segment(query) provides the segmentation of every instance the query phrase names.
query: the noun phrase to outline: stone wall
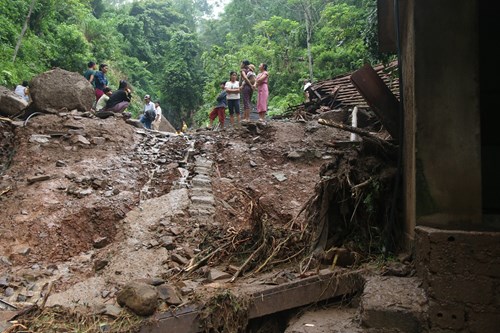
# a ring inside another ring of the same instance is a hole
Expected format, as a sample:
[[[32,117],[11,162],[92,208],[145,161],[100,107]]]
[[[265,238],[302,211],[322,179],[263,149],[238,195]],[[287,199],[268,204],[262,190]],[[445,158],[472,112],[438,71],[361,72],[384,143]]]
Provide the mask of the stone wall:
[[[500,232],[457,231],[451,230],[443,230],[426,227],[416,227],[416,258],[417,272],[422,281],[429,300],[429,324],[432,332],[452,332],[491,333],[499,331],[500,319]]]

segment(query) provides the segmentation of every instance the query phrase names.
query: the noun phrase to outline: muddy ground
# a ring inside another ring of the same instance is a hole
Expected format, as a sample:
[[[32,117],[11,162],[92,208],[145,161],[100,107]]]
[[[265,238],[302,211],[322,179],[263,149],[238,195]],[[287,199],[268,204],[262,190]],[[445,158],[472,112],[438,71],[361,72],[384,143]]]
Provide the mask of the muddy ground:
[[[238,288],[238,282],[249,276],[256,278],[260,272],[285,271],[294,276],[299,276],[309,269],[303,262],[309,250],[304,213],[306,205],[315,193],[315,187],[321,180],[320,169],[343,150],[351,134],[310,121],[276,120],[265,125],[252,123],[220,132],[199,130],[180,135],[149,131],[131,126],[118,116],[100,120],[87,113],[69,112],[56,115],[37,115],[22,123],[1,122],[0,238],[0,289],[4,309],[14,311],[33,305],[76,307],[98,314],[107,305],[116,306],[116,294],[126,284],[134,280],[166,282],[178,290],[179,301],[164,304],[164,308],[186,304],[210,294],[207,283],[236,276],[232,288]],[[261,252],[238,273],[239,269],[262,241],[263,230],[267,230],[268,250]],[[281,251],[272,253],[282,239],[287,239]]]

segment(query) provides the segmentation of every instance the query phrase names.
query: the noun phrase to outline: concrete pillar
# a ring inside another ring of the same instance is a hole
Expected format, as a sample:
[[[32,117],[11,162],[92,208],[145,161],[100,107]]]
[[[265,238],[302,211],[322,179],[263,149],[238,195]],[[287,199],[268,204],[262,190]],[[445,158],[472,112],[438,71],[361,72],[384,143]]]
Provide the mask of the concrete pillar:
[[[405,2],[405,23],[402,33],[402,51],[405,117],[405,160],[406,222],[408,239],[412,239],[415,225],[425,225],[445,229],[456,228],[473,230],[481,221],[481,151],[478,64],[478,22],[476,1],[436,0],[409,0]]]

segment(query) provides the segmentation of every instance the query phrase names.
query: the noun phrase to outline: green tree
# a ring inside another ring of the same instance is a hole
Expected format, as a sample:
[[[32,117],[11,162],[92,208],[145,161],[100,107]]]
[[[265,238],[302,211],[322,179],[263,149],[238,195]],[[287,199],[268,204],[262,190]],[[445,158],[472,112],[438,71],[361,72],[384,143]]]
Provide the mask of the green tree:
[[[362,8],[357,7],[343,3],[337,4],[328,4],[321,15],[320,26],[315,38],[316,40],[314,45],[312,51],[318,73],[318,78],[327,78],[331,77],[354,70],[362,66],[367,59],[368,53],[362,37],[362,32],[365,26],[365,14]]]
[[[203,72],[200,59],[200,53],[199,44],[195,34],[181,30],[177,30],[173,35],[168,44],[167,54],[163,59],[163,69],[161,77],[162,83],[162,89],[164,93],[164,98],[168,105],[168,111],[172,121],[176,124],[180,124],[182,118],[189,122],[196,111],[201,105],[204,80]]]

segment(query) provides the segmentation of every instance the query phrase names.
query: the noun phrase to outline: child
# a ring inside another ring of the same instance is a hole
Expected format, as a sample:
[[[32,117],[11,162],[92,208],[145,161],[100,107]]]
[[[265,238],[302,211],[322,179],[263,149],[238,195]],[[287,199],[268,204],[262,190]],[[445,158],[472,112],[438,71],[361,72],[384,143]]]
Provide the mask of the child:
[[[214,119],[218,116],[221,131],[224,127],[225,115],[225,110],[227,106],[227,93],[225,90],[225,86],[226,82],[221,82],[220,85],[221,92],[219,94],[216,99],[216,105],[210,113],[209,118],[210,123],[209,127],[211,130],[213,123]]]
[[[106,105],[106,103],[109,99],[112,94],[112,92],[111,88],[107,87],[103,90],[104,93],[99,99],[96,104],[96,111],[101,111]]]

